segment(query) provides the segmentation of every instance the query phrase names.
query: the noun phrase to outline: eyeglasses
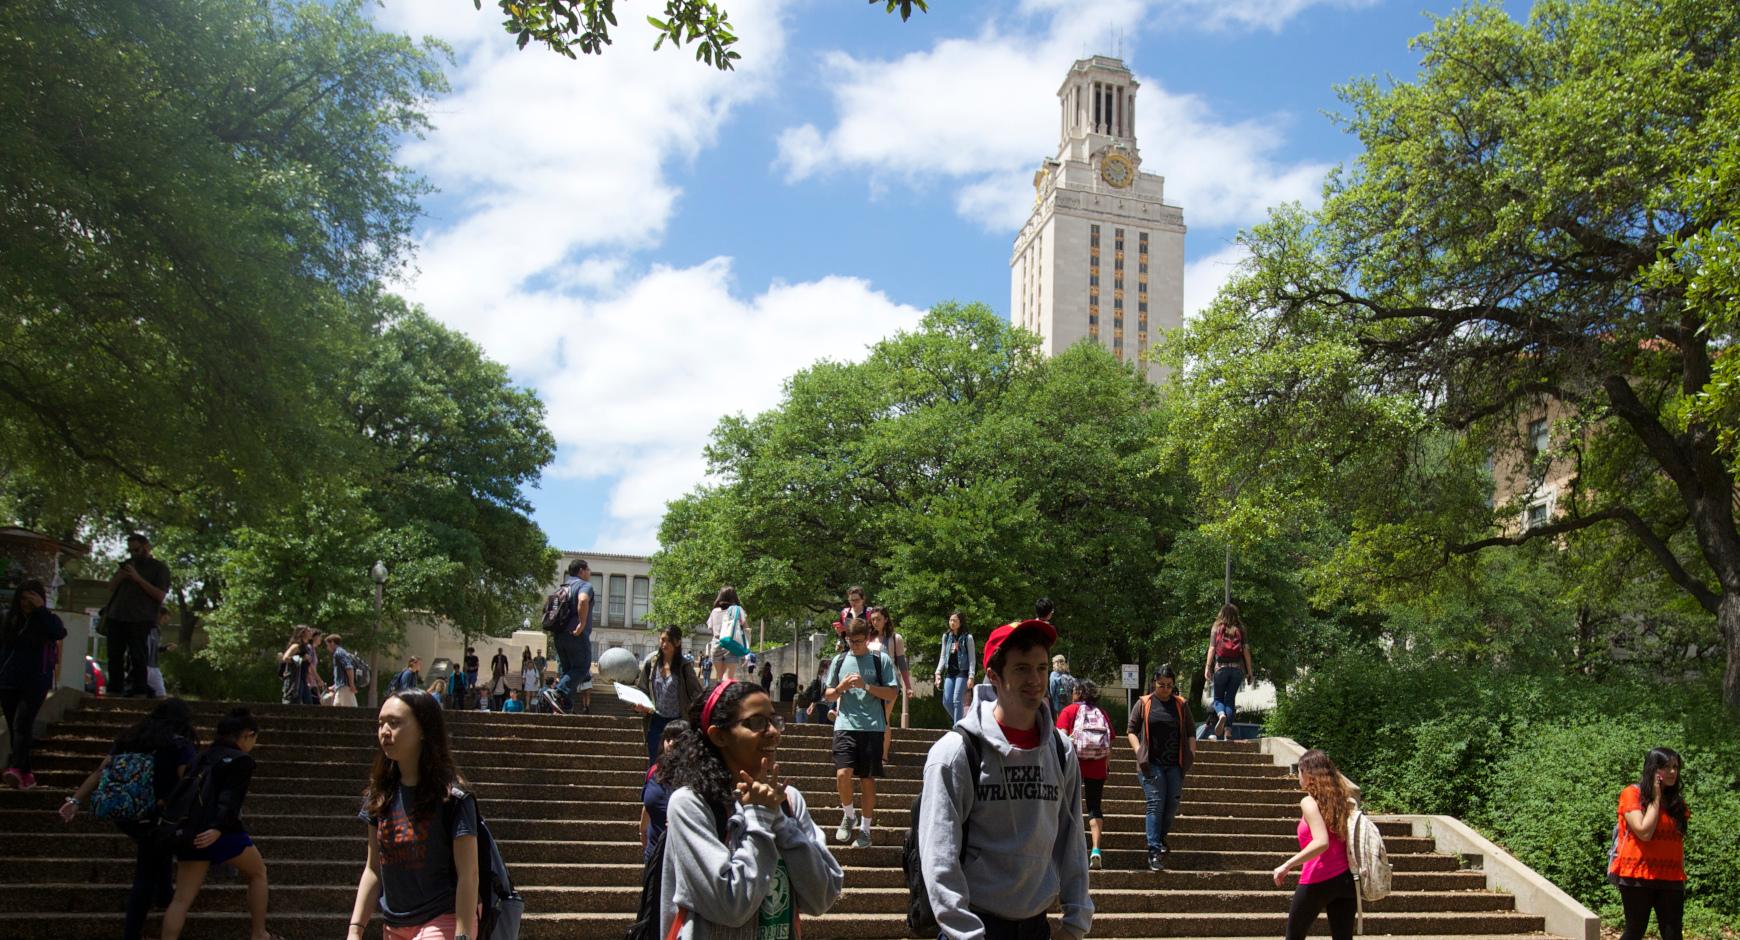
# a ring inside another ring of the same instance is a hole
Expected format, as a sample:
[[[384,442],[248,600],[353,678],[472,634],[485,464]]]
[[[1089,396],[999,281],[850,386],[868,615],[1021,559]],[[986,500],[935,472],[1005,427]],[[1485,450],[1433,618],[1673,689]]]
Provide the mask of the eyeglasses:
[[[762,734],[770,727],[777,731],[783,731],[785,724],[783,717],[776,715],[771,716],[755,715],[740,720],[739,724],[753,733]]]

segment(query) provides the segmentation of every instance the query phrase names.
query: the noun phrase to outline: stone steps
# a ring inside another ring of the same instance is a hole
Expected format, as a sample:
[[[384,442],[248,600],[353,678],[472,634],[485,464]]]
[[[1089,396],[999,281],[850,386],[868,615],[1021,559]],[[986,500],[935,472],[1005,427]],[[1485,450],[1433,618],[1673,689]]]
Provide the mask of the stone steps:
[[[1275,889],[1237,892],[1139,887],[1109,887],[1097,875],[1092,888],[1097,913],[1139,913],[1156,908],[1175,913],[1286,913],[1293,891]],[[38,884],[35,896],[12,892],[0,897],[0,912],[102,913],[118,909],[126,901],[127,880],[110,883]],[[634,914],[641,891],[639,884],[606,886],[590,885],[518,885],[529,910],[587,910],[601,914]],[[1509,897],[1485,892],[1425,892],[1399,892],[1367,906],[1367,913],[1494,912],[1509,910]],[[272,885],[273,902],[283,910],[345,910],[355,897],[355,884],[334,883],[319,885]],[[844,895],[828,917],[868,914],[898,914],[906,911],[907,893],[904,885],[856,886]],[[195,905],[194,913],[231,911],[242,907],[245,885],[235,881],[208,883]]]
[[[1095,888],[1158,890],[1262,891],[1274,889],[1269,870],[1237,871],[1170,871],[1152,874],[1144,868],[1128,869],[1107,868],[1091,873]],[[617,863],[515,863],[512,870],[518,887],[591,885],[601,887],[640,887],[644,870],[636,861]],[[50,867],[67,877],[70,883],[125,886],[132,876],[132,859],[39,858],[30,866],[0,866],[0,884],[36,884],[42,880],[40,869]],[[323,886],[351,884],[360,872],[361,853],[355,855],[312,859],[274,859],[270,865],[272,884],[276,886]],[[1394,882],[1397,892],[1483,892],[1484,874],[1469,870],[1396,872]],[[841,852],[847,880],[853,888],[905,888],[900,869],[858,865],[848,853]],[[214,871],[211,883],[217,884],[225,875]],[[23,896],[13,891],[6,897]],[[1488,894],[1501,900],[1505,895]]]
[[[522,934],[528,940],[620,936],[638,903],[642,871],[636,822],[645,762],[640,720],[608,711],[614,698],[599,693],[593,716],[448,713],[458,761],[476,790],[529,909]],[[1299,793],[1295,782],[1252,742],[1203,742],[1173,830],[1167,872],[1146,871],[1142,795],[1128,750],[1117,744],[1106,791],[1105,868],[1090,875],[1098,912],[1092,934],[1107,937],[1272,937],[1282,933],[1291,889],[1276,889],[1268,872],[1295,849]],[[253,708],[263,727],[245,820],[272,872],[272,930],[292,940],[341,937],[365,853],[364,830],[355,815],[374,750],[373,710],[264,705]],[[53,814],[62,796],[96,766],[116,733],[148,710],[144,701],[89,700],[40,743],[36,792],[0,791],[0,836],[17,862],[0,869],[0,937],[31,940],[115,934],[132,869],[133,843],[107,825],[82,818],[67,827]],[[1396,894],[1368,910],[1367,934],[1414,938],[1541,940],[1542,918],[1516,913],[1510,896],[1484,891],[1484,879],[1400,825],[1384,824],[1386,841],[1396,868]],[[897,730],[889,776],[880,782],[874,845],[864,849],[830,845],[846,870],[846,894],[829,915],[804,921],[810,940],[904,938],[906,894],[898,860],[910,806],[920,787],[924,756],[940,729]],[[791,724],[781,745],[782,773],[809,798],[815,820],[829,836],[838,820],[827,727]],[[184,936],[196,940],[245,934],[241,884],[232,871],[218,870],[208,881]],[[190,703],[205,735],[226,704]],[[1313,933],[1328,934],[1322,918]]]
[[[1092,936],[1125,938],[1272,937],[1284,934],[1286,913],[1232,913],[1207,916],[1194,913],[1096,914]],[[1371,914],[1366,917],[1367,934],[1414,938],[1426,936],[1482,937],[1539,933],[1543,926],[1541,917],[1503,912],[1478,913]],[[11,940],[63,940],[68,937],[92,937],[113,932],[119,919],[115,914],[33,913],[14,920],[11,914],[0,920]],[[526,914],[520,935],[525,940],[567,940],[621,936],[633,919],[632,914]],[[829,916],[804,920],[804,935],[813,940],[878,940],[908,937],[902,914]],[[327,938],[343,935],[349,911],[338,913],[282,912],[271,915],[271,929],[289,938]],[[231,940],[246,933],[247,915],[231,911],[214,911],[191,917],[182,936],[188,940]],[[1326,918],[1319,918],[1310,935],[1329,936]],[[369,937],[379,937],[379,919],[371,921]]]
[[[504,796],[518,789],[507,785],[478,785],[479,798],[488,802],[492,818],[561,821],[604,820],[616,821],[637,818],[640,806],[638,794],[617,786],[588,800],[546,800]],[[1182,833],[1210,833],[1293,836],[1297,822],[1291,806],[1286,813],[1269,816],[1219,815],[1227,806],[1185,800],[1175,821],[1174,831]],[[251,819],[275,816],[308,816],[350,819],[361,803],[358,792],[319,794],[283,792],[250,792],[247,816]],[[0,817],[19,819],[18,831],[44,831],[29,814],[9,816],[27,810],[53,822],[51,828],[58,832],[63,826],[49,811],[57,809],[65,791],[78,781],[68,774],[63,788],[46,784],[9,802]],[[1140,799],[1108,799],[1104,801],[1107,831],[1140,829],[1144,817],[1145,805]],[[902,821],[891,817],[909,812],[914,794],[881,794],[876,816],[896,826]],[[1410,824],[1385,822],[1378,825],[1385,836],[1408,837],[1413,833]],[[811,807],[819,824],[830,825],[837,820],[837,807]],[[87,825],[82,818],[74,827]]]

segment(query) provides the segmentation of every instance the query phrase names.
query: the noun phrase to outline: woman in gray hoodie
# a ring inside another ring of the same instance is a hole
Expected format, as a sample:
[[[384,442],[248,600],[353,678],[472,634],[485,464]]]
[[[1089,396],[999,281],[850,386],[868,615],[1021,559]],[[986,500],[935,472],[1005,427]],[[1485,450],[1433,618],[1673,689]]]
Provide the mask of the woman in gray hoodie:
[[[802,794],[779,778],[776,757],[783,725],[766,693],[756,684],[727,679],[694,705],[689,716],[691,727],[660,762],[659,781],[672,790],[668,804],[660,936],[694,940],[761,940],[796,937],[798,916],[824,914],[842,895],[843,872],[809,814]]]

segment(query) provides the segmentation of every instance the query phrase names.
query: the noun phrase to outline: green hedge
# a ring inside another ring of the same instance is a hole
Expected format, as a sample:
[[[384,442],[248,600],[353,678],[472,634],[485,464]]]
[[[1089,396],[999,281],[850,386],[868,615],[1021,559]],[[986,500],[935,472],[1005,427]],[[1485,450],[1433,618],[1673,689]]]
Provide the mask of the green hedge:
[[[1392,666],[1363,659],[1319,668],[1287,690],[1266,723],[1269,731],[1327,751],[1362,788],[1375,810],[1458,815],[1614,924],[1618,922],[1618,895],[1604,880],[1606,854],[1616,822],[1617,793],[1637,780],[1645,752],[1658,745],[1677,749],[1686,761],[1685,785],[1692,816],[1687,841],[1688,896],[1687,927],[1692,935],[1711,937],[1740,926],[1740,723],[1719,708],[1719,690],[1709,683],[1672,684],[1523,674],[1431,663]]]
[[[276,656],[262,656],[251,668],[221,668],[193,654],[177,650],[159,654],[159,666],[163,672],[167,691],[172,695],[193,699],[208,699],[252,703],[278,703],[282,696],[282,681],[278,678]]]

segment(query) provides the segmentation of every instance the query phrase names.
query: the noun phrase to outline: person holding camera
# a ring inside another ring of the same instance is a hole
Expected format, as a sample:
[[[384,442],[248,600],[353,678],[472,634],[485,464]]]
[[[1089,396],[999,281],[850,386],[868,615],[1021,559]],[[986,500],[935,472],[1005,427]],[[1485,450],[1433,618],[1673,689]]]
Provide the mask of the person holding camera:
[[[110,683],[125,697],[155,697],[148,680],[148,639],[171,583],[171,573],[167,565],[152,556],[151,541],[144,534],[136,532],[126,536],[129,559],[121,564],[109,582],[110,598],[103,609],[101,622],[107,639]]]
[[[280,657],[280,676],[282,683],[282,704],[315,704],[319,698],[309,680],[309,668],[312,651],[313,628],[301,625],[293,631],[289,644]]]

